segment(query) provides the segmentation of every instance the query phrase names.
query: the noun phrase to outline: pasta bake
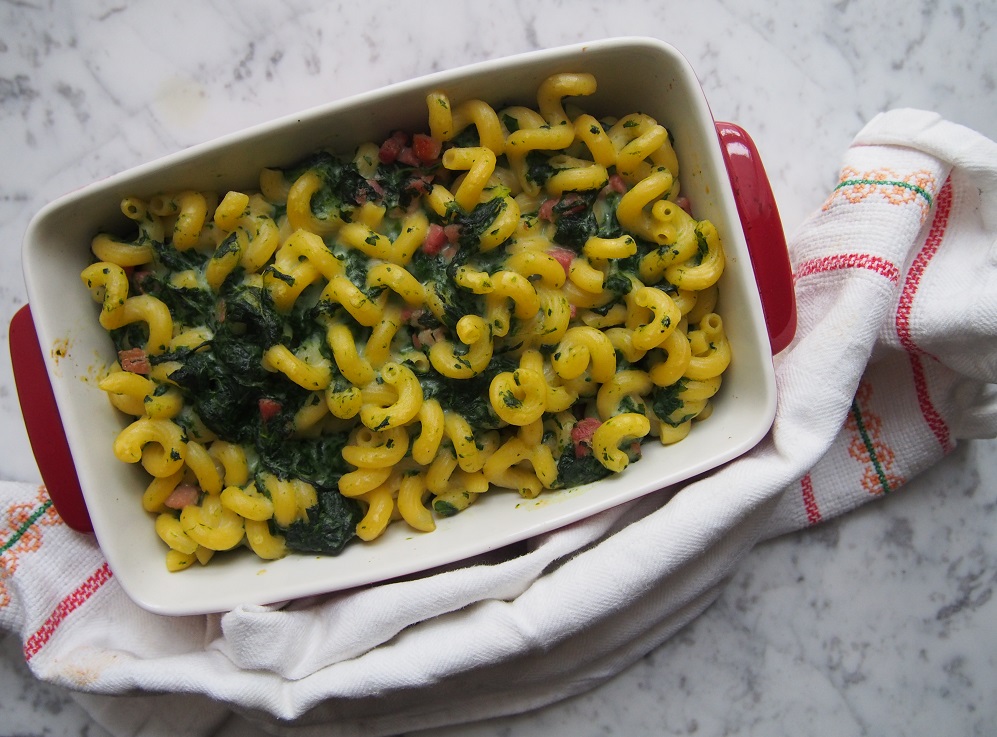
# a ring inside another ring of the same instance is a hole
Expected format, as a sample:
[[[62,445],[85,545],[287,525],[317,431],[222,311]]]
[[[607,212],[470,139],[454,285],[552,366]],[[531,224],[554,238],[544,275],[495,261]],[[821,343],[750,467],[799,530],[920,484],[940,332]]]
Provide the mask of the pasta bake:
[[[208,562],[216,552],[246,547],[265,560],[296,552],[335,554],[352,540],[375,541],[393,521],[425,533],[485,495],[511,491],[525,498],[619,474],[640,457],[642,442],[678,443],[709,413],[732,355],[718,308],[718,281],[726,265],[722,239],[710,220],[698,220],[680,188],[678,159],[667,127],[644,113],[620,110],[621,117],[597,117],[584,110],[598,83],[592,74],[561,72],[539,85],[535,106],[495,106],[479,99],[453,100],[442,89],[427,95],[425,131],[395,131],[346,155],[324,149],[295,164],[264,169],[253,191],[173,191],[122,200],[121,211],[134,227],[127,236],[101,232],[92,241],[93,262],[82,273],[119,358],[100,385],[114,407],[130,419],[113,444],[117,459],[142,466],[151,478],[141,500],[166,548],[166,566],[174,572]]]

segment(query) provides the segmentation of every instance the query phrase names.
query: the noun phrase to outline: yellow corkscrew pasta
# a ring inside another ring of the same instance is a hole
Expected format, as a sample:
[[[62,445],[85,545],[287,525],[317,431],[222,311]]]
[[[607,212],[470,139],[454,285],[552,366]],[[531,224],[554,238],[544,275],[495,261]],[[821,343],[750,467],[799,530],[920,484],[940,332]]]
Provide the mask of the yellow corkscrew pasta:
[[[132,236],[97,233],[91,244],[94,260],[80,275],[117,350],[117,364],[98,385],[128,421],[112,446],[121,462],[140,463],[153,476],[140,501],[165,545],[167,568],[178,571],[210,561],[215,552],[243,548],[269,560],[294,552],[336,554],[351,540],[373,541],[395,523],[426,533],[494,489],[512,489],[527,498],[623,472],[652,436],[667,445],[685,438],[696,420],[707,418],[732,355],[718,306],[717,284],[726,264],[721,236],[710,221],[696,219],[680,191],[678,159],[664,123],[632,110],[601,119],[583,110],[598,82],[589,74],[563,73],[542,81],[535,106],[495,107],[482,100],[451,101],[443,90],[427,95],[427,133],[394,131],[380,143],[365,141],[350,155],[321,150],[294,165],[265,167],[255,190],[220,192],[179,190],[121,202]]]

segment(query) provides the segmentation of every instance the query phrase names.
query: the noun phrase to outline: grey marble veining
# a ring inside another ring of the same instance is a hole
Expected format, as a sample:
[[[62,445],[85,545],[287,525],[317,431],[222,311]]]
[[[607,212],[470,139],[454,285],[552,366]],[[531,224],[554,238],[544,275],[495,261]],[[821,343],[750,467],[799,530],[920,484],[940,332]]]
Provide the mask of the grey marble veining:
[[[765,163],[789,233],[820,205],[836,177],[839,158],[855,133],[874,113],[897,106],[925,107],[997,139],[997,51],[991,41],[997,10],[990,2],[830,3],[802,2],[551,2],[368,4],[299,0],[277,3],[218,0],[197,4],[105,1],[53,4],[30,1],[0,4],[0,316],[5,324],[25,299],[20,273],[19,242],[29,218],[43,205],[66,191],[165,154],[307,107],[435,70],[539,48],[617,35],[651,35],[672,43],[686,54],[699,75],[716,117],[741,124],[754,137]],[[765,544],[751,554],[716,604],[684,631],[613,680],[588,693],[534,713],[433,733],[447,735],[745,734],[762,735],[997,734],[993,689],[997,668],[997,605],[991,596],[997,579],[997,541],[993,524],[997,494],[997,442],[969,443],[909,486],[840,520]],[[5,634],[0,652],[0,732],[6,734],[105,735],[68,692],[33,680],[14,638]],[[0,479],[33,480],[38,476],[25,438],[5,344],[0,359]],[[253,735],[253,728],[234,716],[220,733]]]

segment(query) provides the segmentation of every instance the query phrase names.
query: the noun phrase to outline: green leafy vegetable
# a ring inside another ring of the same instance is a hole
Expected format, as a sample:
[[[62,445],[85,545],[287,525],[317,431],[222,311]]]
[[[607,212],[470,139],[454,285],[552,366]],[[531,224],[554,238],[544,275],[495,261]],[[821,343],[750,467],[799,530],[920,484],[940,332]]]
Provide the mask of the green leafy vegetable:
[[[337,490],[340,476],[352,468],[342,459],[342,450],[348,438],[346,433],[327,434],[311,438],[286,438],[277,422],[272,429],[270,422],[258,432],[256,443],[260,466],[279,478],[288,479],[299,478],[322,489]]]
[[[593,210],[593,205],[597,192],[585,192],[563,197],[553,208],[556,225],[554,241],[579,251],[587,240],[598,233],[598,223]]]
[[[335,489],[319,490],[318,504],[307,511],[308,521],[299,520],[284,528],[278,528],[278,532],[284,536],[286,546],[294,551],[330,555],[338,554],[355,535],[356,526],[363,516],[360,506],[355,500],[344,497]]]
[[[549,155],[539,150],[532,150],[526,155],[527,179],[539,186],[543,186],[552,175],[556,173],[556,169],[549,163]]]
[[[589,483],[608,477],[612,472],[604,466],[590,453],[578,458],[572,450],[568,450],[558,459],[557,468],[557,478],[552,488],[567,488]]]
[[[432,371],[419,377],[425,399],[436,398],[445,411],[451,411],[461,414],[472,427],[484,430],[497,429],[503,424],[495,413],[488,396],[489,389],[492,379],[499,373],[506,371],[514,371],[518,366],[518,361],[501,355],[493,357],[487,368],[480,374],[469,379],[450,379]]]
[[[678,418],[672,418],[673,413],[683,408],[684,403],[679,394],[686,384],[686,379],[681,379],[672,385],[664,387],[655,387],[652,392],[650,404],[656,416],[664,422],[673,426],[677,426],[688,420],[689,416],[682,416]]]

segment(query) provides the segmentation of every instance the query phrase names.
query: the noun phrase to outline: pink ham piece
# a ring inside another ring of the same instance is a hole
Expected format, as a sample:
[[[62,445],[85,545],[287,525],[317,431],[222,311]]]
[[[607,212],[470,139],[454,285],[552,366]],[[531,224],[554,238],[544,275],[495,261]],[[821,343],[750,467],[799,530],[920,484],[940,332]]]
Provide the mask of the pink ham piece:
[[[563,247],[553,247],[546,252],[561,265],[564,270],[566,275],[569,273],[571,264],[576,256],[575,252]]]
[[[123,371],[144,375],[148,375],[151,370],[151,364],[144,349],[140,348],[133,348],[118,352],[118,359]]]
[[[258,406],[261,417],[265,423],[282,412],[282,404],[275,400],[264,397],[258,400]]]
[[[379,152],[379,160],[381,163],[388,164],[394,163],[398,158],[402,150],[408,144],[408,138],[407,134],[401,131],[396,131],[392,136],[385,140],[380,147]]]
[[[571,430],[571,437],[574,444],[575,456],[578,458],[585,457],[591,453],[592,438],[596,430],[602,423],[598,418],[585,418],[578,421]]]
[[[408,166],[417,167],[422,163],[410,146],[404,146],[398,154],[397,161]]]
[[[440,156],[441,152],[441,143],[430,136],[422,133],[417,133],[413,135],[412,144],[412,149],[415,156],[422,164],[426,165],[435,163]]]
[[[200,495],[200,491],[197,487],[187,483],[181,483],[174,489],[164,502],[165,506],[171,509],[182,509],[186,506],[196,504]]]
[[[449,242],[443,226],[435,223],[429,225],[427,234],[422,246],[423,252],[430,256],[434,256],[438,254],[445,244]]]

